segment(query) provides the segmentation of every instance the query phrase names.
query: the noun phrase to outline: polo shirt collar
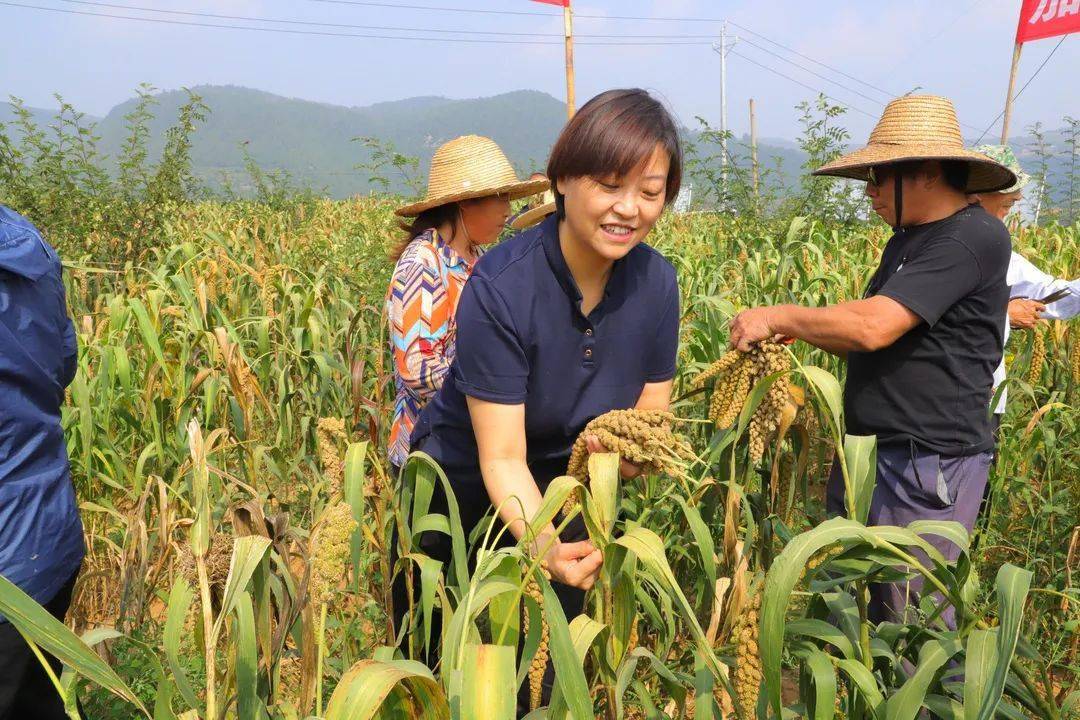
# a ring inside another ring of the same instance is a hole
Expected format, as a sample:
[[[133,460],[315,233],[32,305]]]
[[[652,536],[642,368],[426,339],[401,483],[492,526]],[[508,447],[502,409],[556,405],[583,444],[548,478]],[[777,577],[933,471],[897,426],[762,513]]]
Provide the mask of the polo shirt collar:
[[[576,304],[582,302],[583,296],[567,264],[559,243],[558,220],[556,214],[552,214],[538,226],[544,251],[555,278],[566,293]],[[608,297],[619,287],[623,279],[623,267],[625,263],[625,258],[615,261],[604,290],[604,298]]]

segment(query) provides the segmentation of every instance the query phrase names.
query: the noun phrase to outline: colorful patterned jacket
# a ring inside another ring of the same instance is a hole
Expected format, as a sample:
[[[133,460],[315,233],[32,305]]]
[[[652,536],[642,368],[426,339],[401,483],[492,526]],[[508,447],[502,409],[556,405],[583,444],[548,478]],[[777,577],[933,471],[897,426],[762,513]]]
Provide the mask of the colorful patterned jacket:
[[[394,416],[390,435],[388,455],[392,464],[401,466],[408,454],[410,435],[421,410],[440,388],[448,373],[455,354],[455,313],[461,292],[473,267],[445,242],[434,229],[415,237],[397,261],[387,296],[391,348],[394,361],[396,395]]]

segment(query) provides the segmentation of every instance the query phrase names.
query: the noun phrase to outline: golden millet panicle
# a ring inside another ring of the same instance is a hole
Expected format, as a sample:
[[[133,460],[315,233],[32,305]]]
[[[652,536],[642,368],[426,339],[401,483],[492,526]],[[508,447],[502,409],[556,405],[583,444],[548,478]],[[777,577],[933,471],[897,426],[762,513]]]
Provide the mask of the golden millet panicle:
[[[1043,333],[1036,327],[1033,331],[1034,335],[1033,340],[1031,358],[1027,380],[1030,385],[1035,386],[1038,382],[1041,376],[1042,369],[1045,362],[1047,352]]]
[[[318,420],[316,433],[321,470],[327,481],[329,493],[332,498],[339,497],[343,487],[344,473],[344,462],[338,451],[338,440],[347,441],[344,420],[334,417],[323,417]]]
[[[729,427],[735,422],[751,389],[753,382],[754,367],[749,354],[745,354],[734,351],[738,353],[737,361],[715,383],[710,404],[709,416],[715,423],[717,427]]]
[[[656,410],[622,409],[608,412],[590,421],[579,435],[572,448],[566,473],[584,483],[588,481],[588,460],[589,454],[586,442],[587,436],[595,436],[608,450],[619,454],[622,459],[642,465],[644,472],[651,474],[662,473],[670,475],[678,475],[684,473],[683,465],[695,458],[692,448],[686,440],[671,430],[675,417],[671,412]],[[569,513],[577,499],[572,494],[564,506],[564,514]]]
[[[750,447],[752,459],[757,462],[762,459],[766,445],[775,435],[788,402],[788,382],[783,376],[773,382],[751,419],[750,428]],[[790,369],[790,361],[783,347],[774,343],[762,343],[754,350],[759,353],[755,362],[758,373],[754,383],[762,377],[779,372],[785,372]]]
[[[288,266],[281,264],[275,264],[263,269],[254,276],[259,289],[260,298],[266,315],[271,318],[277,317],[277,313],[274,305],[278,292],[275,283],[275,278],[280,277],[283,271],[288,271]]]
[[[1080,385],[1080,335],[1073,338],[1071,350],[1069,355],[1069,359],[1071,374],[1074,385]]]
[[[245,409],[250,409],[253,405],[258,392],[258,384],[256,376],[246,361],[237,353],[233,357],[232,361],[235,365],[236,387],[235,391],[239,394],[238,400],[243,401]]]
[[[350,555],[350,539],[358,524],[353,518],[351,508],[347,503],[339,502],[325,511],[312,534],[310,544],[310,566],[309,593],[313,606],[328,603],[345,572],[343,567]]]
[[[640,641],[638,621],[637,615],[635,615],[631,625],[631,628],[627,644],[626,652],[629,653],[638,647]]]
[[[709,416],[719,428],[729,427],[735,423],[752,389],[763,377],[790,369],[790,358],[782,345],[768,340],[756,344],[747,354],[734,350],[728,352],[694,379],[694,385],[700,387],[709,379],[717,377],[710,402]],[[760,461],[767,445],[778,430],[781,417],[788,402],[788,383],[782,376],[772,384],[750,420],[749,439],[751,457],[755,462]]]
[[[820,567],[842,554],[846,550],[842,544],[835,544],[823,547],[812,555],[804,567],[800,577],[800,582],[805,581],[809,575]]]
[[[542,695],[542,683],[549,656],[549,630],[543,610],[544,606],[542,592],[536,579],[530,575],[524,590],[525,594],[534,599],[540,607],[541,624],[541,632],[540,643],[531,663],[528,671],[530,699],[530,711],[535,710],[540,706]],[[527,636],[530,625],[530,617],[527,604],[523,603],[523,632]]]
[[[745,718],[753,718],[763,677],[759,645],[759,622],[761,595],[760,590],[750,598],[733,632],[736,660],[733,688],[735,692],[734,700],[738,704],[741,716]]]
[[[705,382],[727,372],[739,361],[743,354],[737,350],[730,350],[695,377],[692,384],[694,388],[700,388],[704,386]]]

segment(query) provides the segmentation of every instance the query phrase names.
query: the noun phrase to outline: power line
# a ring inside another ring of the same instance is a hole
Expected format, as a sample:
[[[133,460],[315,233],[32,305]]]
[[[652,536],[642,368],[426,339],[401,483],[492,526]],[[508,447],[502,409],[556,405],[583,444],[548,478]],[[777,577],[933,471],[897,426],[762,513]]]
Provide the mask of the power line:
[[[734,50],[730,50],[729,52],[761,68],[797,84],[818,94],[844,107],[861,113],[872,118],[876,118],[877,116],[858,107],[841,101],[828,95],[820,90],[786,74],[767,66],[748,56],[742,54]]]
[[[479,9],[468,8],[402,4],[383,2],[377,2],[365,0],[308,0],[312,2],[318,2],[326,4],[348,5],[412,10],[482,14],[555,17],[562,17],[558,14],[546,12]]]
[[[559,40],[510,40],[468,37],[438,37],[298,30],[144,17],[67,9],[0,0],[0,5],[56,13],[170,25],[312,36],[476,44],[530,45],[563,45]],[[562,37],[559,33],[518,33],[507,31],[454,30],[445,29],[377,26],[231,15],[140,7],[88,0],[57,0],[72,4],[215,19],[321,27],[380,30],[390,32],[410,32],[519,37]],[[500,10],[378,2],[373,0],[308,0],[329,4],[427,11],[557,18],[559,14],[547,12]],[[634,46],[711,45],[712,35],[668,35],[584,34],[577,37],[602,38],[634,38],[633,42],[601,42],[585,40],[577,44],[588,46]],[[826,64],[732,21],[731,25],[844,77],[888,96],[892,93]],[[631,16],[574,14],[579,19],[724,23],[724,18]],[[736,55],[759,67],[821,95],[836,103],[871,117],[871,113],[830,96],[820,90],[740,53],[731,51]],[[772,56],[877,104],[883,103],[743,38],[745,42]],[[1019,97],[1064,41],[1064,36],[1014,98]],[[979,137],[980,141],[1003,114],[1003,110]],[[957,15],[949,25],[981,1],[975,0],[963,12]],[[644,42],[637,40],[656,39]],[[965,127],[975,127],[961,123]]]
[[[916,52],[932,42],[942,35],[954,25],[957,20],[966,15],[983,0],[975,0],[959,11],[935,33],[919,42],[915,45],[889,69],[889,73],[894,71]]]
[[[819,61],[811,57],[767,37],[733,21],[729,21],[729,24],[741,30],[764,40],[775,46],[779,47],[804,59],[814,63],[848,79],[870,88],[891,98],[897,95],[894,93],[862,80],[836,68]],[[751,44],[749,40],[743,38],[744,41]]]
[[[389,3],[370,0],[308,0],[330,4],[394,8],[429,11],[536,16],[558,18],[558,14],[545,12],[500,10],[482,10],[470,8]],[[884,89],[798,51],[734,21],[726,20],[729,24],[784,50],[859,84],[865,86],[890,98],[896,97],[896,93]],[[672,17],[605,15],[574,13],[574,19],[651,21],[723,23],[725,18],[699,17]],[[878,100],[778,55],[743,37],[744,41],[786,62],[872,102],[885,104]],[[626,37],[624,34],[612,37]]]
[[[885,106],[883,102],[818,73],[802,65],[769,50],[745,38],[741,38],[742,42],[746,43],[804,71],[833,84],[851,93],[855,94],[880,106]],[[976,126],[958,122],[958,124],[970,130],[979,130]]]
[[[561,17],[560,13],[537,11],[523,11],[483,9],[443,6],[401,4],[368,0],[308,0],[312,2],[331,4],[427,11],[523,16],[556,17]],[[581,14],[574,12],[574,19],[592,19],[615,20],[689,22],[709,22],[720,23],[725,21],[721,18],[667,17],[643,16],[628,16]]]
[[[58,8],[0,0],[0,6],[5,6],[64,14],[135,21],[139,22],[192,27],[202,27],[307,36],[419,41],[447,43],[496,44],[507,45],[538,45],[563,46],[563,41],[482,39],[478,38],[434,38],[427,36],[386,35],[362,33],[343,33],[309,30],[296,30],[284,28],[273,28],[143,17]],[[624,47],[690,45],[711,45],[709,41],[676,41],[623,42],[585,41],[577,44],[588,46],[615,46]]]
[[[563,33],[520,32],[475,30],[468,29],[456,30],[440,28],[426,28],[354,24],[252,16],[230,15],[204,12],[177,10],[167,10],[149,7],[87,0],[55,0],[69,4],[194,17],[251,22],[273,23],[290,25],[402,32],[417,32],[451,34],[538,37],[563,37]],[[600,34],[577,34],[575,37],[596,38],[689,39],[713,39],[715,35],[658,34],[654,35]]]
[[[555,18],[560,17],[554,13],[530,11],[489,10],[454,7],[418,5],[406,5],[368,0],[308,0],[314,2],[344,5],[381,7],[431,11],[537,16]],[[728,20],[729,24],[776,46],[848,79],[870,88],[892,99],[896,94],[815,59],[736,22]],[[726,21],[722,18],[630,16],[614,15],[599,15],[574,13],[574,19],[655,21],[690,22],[704,22],[721,23]],[[860,96],[880,104],[880,101],[862,94],[826,77],[800,66],[803,69]],[[760,46],[744,38],[745,42],[773,54]],[[673,37],[715,37],[714,36],[670,36]],[[611,37],[626,37],[624,34]],[[787,62],[791,61],[774,54]]]
[[[521,37],[561,37],[561,33],[550,33],[468,30],[451,30],[439,28],[424,28],[397,26],[368,25],[235,15],[181,10],[166,10],[148,7],[90,0],[57,0],[68,4],[211,19],[283,24],[310,27],[324,27],[397,32],[415,32],[460,35],[508,36]],[[778,54],[744,37],[744,42],[784,62],[792,65],[858,96],[876,103],[881,104],[878,100]],[[646,39],[710,39],[712,35],[631,35],[579,34],[578,38],[623,38]],[[873,86],[772,40],[739,24],[731,24],[753,35],[839,74],[871,87]],[[234,29],[254,29],[250,28],[229,28]]]
[[[1051,51],[1031,76],[1013,97],[1013,101],[1019,98],[1024,91],[1047,64],[1068,36],[1064,34]],[[1003,116],[1005,111],[1003,109],[986,128],[975,142],[977,146],[985,136]]]
[[[845,85],[785,57],[766,48],[744,37],[745,38],[741,38],[742,42],[758,49],[782,61],[800,69],[812,75],[835,85],[849,92],[879,105],[883,104],[880,100]]]
[[[861,85],[865,86],[890,98],[896,97],[896,93],[884,89],[820,61],[735,22],[723,18],[701,17],[665,17],[585,14],[574,13],[575,19],[650,21],[728,23],[739,29]],[[556,13],[530,11],[484,10],[456,7],[417,5],[406,5],[368,0],[308,0],[314,2],[349,5],[394,8],[431,11],[550,17],[559,17]],[[769,53],[779,58],[859,96],[879,104],[885,104],[879,101],[774,53]],[[938,37],[961,17],[983,1],[975,0],[948,22],[945,27],[917,48]],[[962,127],[975,130],[976,126],[960,123]],[[744,41],[762,50],[761,46],[743,38]]]

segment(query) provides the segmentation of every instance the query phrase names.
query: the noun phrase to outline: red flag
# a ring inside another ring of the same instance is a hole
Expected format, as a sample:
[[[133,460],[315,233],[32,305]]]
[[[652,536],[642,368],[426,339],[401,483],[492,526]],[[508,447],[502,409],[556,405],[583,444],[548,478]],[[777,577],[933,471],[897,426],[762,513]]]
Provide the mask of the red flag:
[[[562,7],[569,7],[570,3],[570,0],[533,0],[534,2],[538,2],[555,5]]]
[[[1015,42],[1021,43],[1080,31],[1080,0],[1023,0]]]

